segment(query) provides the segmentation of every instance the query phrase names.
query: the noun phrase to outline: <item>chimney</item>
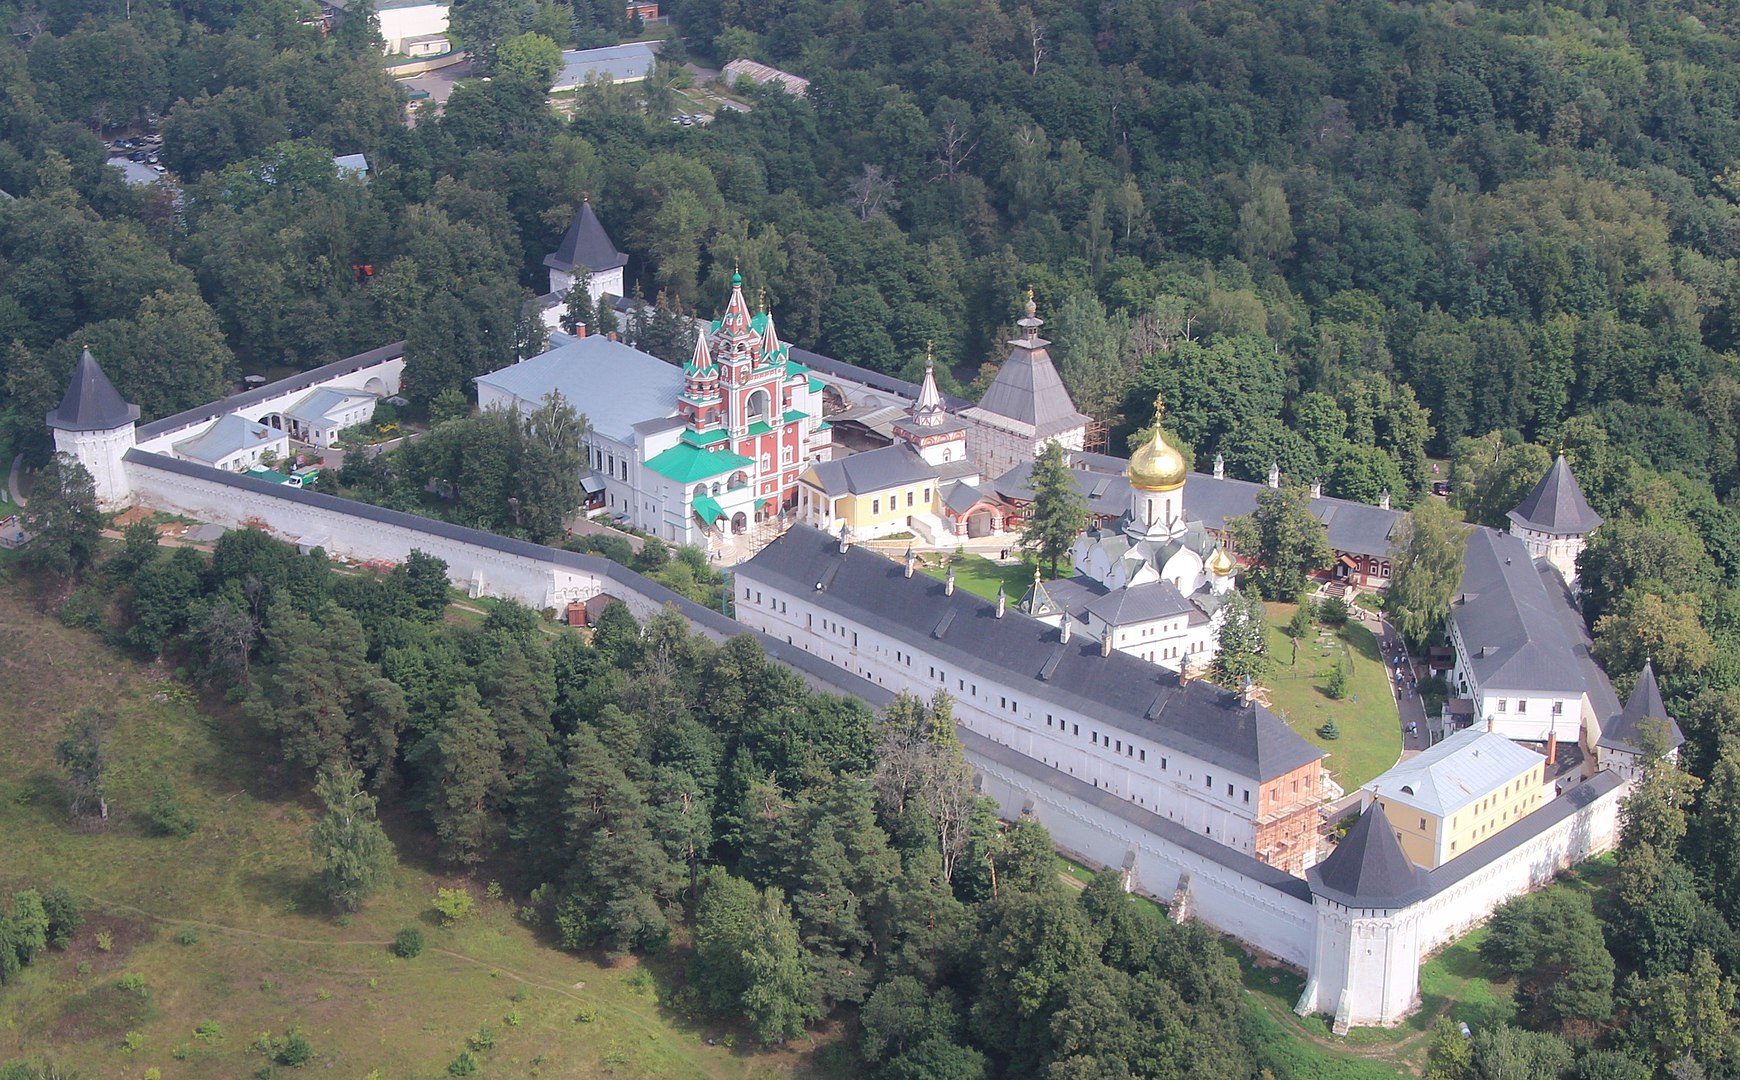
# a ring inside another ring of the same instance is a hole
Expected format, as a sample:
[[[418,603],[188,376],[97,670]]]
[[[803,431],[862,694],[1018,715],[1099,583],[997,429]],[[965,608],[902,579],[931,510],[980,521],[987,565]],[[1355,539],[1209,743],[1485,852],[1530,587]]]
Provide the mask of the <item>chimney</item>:
[[[1241,706],[1248,707],[1252,705],[1255,699],[1255,683],[1251,676],[1245,675],[1242,680],[1239,698]]]
[[[1225,476],[1225,464],[1223,455],[1217,453],[1213,463],[1213,478],[1217,480],[1224,480]]]
[[[618,333],[615,331],[611,331],[607,333],[608,340],[614,342],[619,340]]]
[[[1310,496],[1313,500],[1322,498],[1323,482],[1321,476],[1313,480],[1310,489]]]
[[[1272,462],[1268,474],[1268,486],[1272,489],[1278,489],[1280,485],[1280,470],[1277,462]]]
[[[952,566],[948,568],[945,580],[945,596],[952,596],[955,588],[955,575]]]
[[[1557,741],[1556,731],[1550,731],[1547,741],[1546,764],[1551,766],[1556,764]]]
[[[839,552],[843,555],[848,551],[851,541],[851,532],[849,524],[843,523],[840,530],[839,539]]]
[[[1000,584],[996,598],[995,617],[999,619],[1003,618],[1006,612],[1006,605],[1007,601],[1006,594],[1004,587]]]
[[[1386,511],[1391,509],[1391,495],[1387,488],[1381,492],[1379,502],[1379,508]]]
[[[910,544],[904,559],[904,577],[911,578],[914,573],[916,560],[916,556]]]
[[[1073,617],[1066,612],[1059,627],[1059,640],[1061,644],[1067,644],[1071,639],[1072,631]]]
[[[1112,638],[1113,628],[1108,623],[1101,638],[1101,653],[1102,657],[1108,657],[1112,651]]]
[[[578,339],[583,339],[587,336],[588,330],[586,322],[578,322],[575,327],[573,336]]]
[[[1492,733],[1495,729],[1495,720],[1493,716],[1489,714],[1487,721],[1487,732]]]

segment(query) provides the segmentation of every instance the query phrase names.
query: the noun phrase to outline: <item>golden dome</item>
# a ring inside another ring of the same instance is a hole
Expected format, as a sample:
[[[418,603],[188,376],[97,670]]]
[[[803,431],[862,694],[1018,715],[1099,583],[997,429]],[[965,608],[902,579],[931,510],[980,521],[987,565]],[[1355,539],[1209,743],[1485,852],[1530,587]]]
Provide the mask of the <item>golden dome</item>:
[[[1148,491],[1170,491],[1181,487],[1185,481],[1187,467],[1182,455],[1164,441],[1159,428],[1164,408],[1163,398],[1156,397],[1156,429],[1152,438],[1131,457],[1127,473],[1133,488]]]
[[[1218,546],[1207,561],[1207,568],[1215,577],[1224,577],[1233,574],[1237,567],[1236,562],[1225,549],[1224,545]]]

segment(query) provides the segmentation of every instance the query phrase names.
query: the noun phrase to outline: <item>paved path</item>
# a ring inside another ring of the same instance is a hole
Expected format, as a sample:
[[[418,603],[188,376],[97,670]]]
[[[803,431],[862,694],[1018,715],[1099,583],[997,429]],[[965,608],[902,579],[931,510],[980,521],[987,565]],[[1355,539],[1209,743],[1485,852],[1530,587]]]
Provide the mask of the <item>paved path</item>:
[[[1390,676],[1389,682],[1392,693],[1396,700],[1403,737],[1403,760],[1429,746],[1429,731],[1422,698],[1419,692],[1408,685],[1408,679],[1417,684],[1423,677],[1421,666],[1415,657],[1407,655],[1400,635],[1380,617],[1369,617],[1376,623],[1375,632],[1379,640],[1381,653]],[[1402,657],[1403,682],[1398,683],[1395,677],[1397,657]]]
[[[21,508],[27,507],[28,502],[21,493],[19,482],[22,463],[22,455],[17,455],[12,462],[8,478],[8,496],[11,502]]]

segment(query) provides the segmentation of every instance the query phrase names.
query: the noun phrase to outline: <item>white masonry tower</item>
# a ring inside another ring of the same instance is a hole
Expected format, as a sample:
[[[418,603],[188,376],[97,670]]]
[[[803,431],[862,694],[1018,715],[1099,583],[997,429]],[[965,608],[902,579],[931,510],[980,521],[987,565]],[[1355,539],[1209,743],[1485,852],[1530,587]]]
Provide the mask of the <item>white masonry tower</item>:
[[[77,459],[93,477],[98,504],[105,509],[115,509],[131,502],[131,490],[125,473],[123,457],[135,444],[135,423],[139,416],[139,407],[126,402],[86,347],[82,353],[69,386],[58,408],[47,414],[46,423],[53,430],[56,450]]]

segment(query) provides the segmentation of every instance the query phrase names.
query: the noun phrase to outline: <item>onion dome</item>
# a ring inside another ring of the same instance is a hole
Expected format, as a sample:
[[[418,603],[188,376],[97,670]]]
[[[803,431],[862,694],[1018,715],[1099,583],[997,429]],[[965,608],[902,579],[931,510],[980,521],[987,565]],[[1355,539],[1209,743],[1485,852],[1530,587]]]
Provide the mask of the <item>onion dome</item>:
[[[1237,567],[1236,562],[1225,549],[1224,544],[1216,548],[1207,561],[1207,567],[1211,574],[1217,577],[1225,577],[1234,573]]]
[[[1156,428],[1153,437],[1131,457],[1127,473],[1133,488],[1146,491],[1170,491],[1182,487],[1186,479],[1187,467],[1183,456],[1166,442],[1161,434],[1159,425],[1163,415],[1164,403],[1162,398],[1156,397]]]

